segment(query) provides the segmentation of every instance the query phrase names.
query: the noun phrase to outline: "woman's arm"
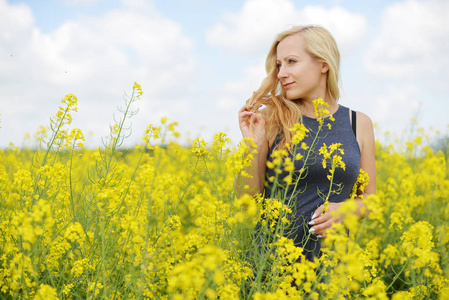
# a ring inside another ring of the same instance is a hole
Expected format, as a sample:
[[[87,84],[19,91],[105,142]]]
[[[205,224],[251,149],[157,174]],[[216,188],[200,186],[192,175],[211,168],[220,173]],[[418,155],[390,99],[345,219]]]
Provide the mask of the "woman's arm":
[[[234,185],[235,186],[236,194],[239,197],[246,193],[250,195],[255,195],[262,192],[264,188],[264,180],[266,169],[266,163],[268,152],[268,142],[266,142],[262,144],[262,146],[257,148],[258,153],[254,155],[254,158],[251,166],[245,167],[245,171],[252,177],[245,177],[240,175],[240,174],[236,177]],[[246,185],[248,188],[244,189]]]
[[[369,117],[361,112],[357,112],[357,126],[356,130],[357,134],[357,140],[359,144],[361,155],[360,167],[367,172],[370,179],[368,184],[365,188],[363,195],[364,198],[371,194],[376,194],[376,176],[375,153],[375,141],[373,124]],[[322,205],[314,212],[316,217],[312,221],[310,224],[314,226],[310,228],[310,231],[318,235],[323,235],[326,230],[332,227],[332,223],[340,222],[343,216],[335,217],[332,216],[332,212],[337,210],[342,203],[329,203],[329,210],[321,216],[320,215],[324,206]],[[357,204],[357,210],[354,212],[362,218],[366,216],[366,208],[360,195],[356,198]]]
[[[377,176],[375,160],[375,140],[374,133],[373,124],[370,118],[366,115],[360,112],[357,112],[357,132],[361,132],[360,133],[357,138],[361,147],[361,169],[367,172],[369,177],[369,181],[368,185],[364,188],[363,198],[366,198],[368,195],[376,193],[376,176]],[[363,200],[360,197],[355,200],[358,200],[358,208],[356,212],[361,218],[365,217],[366,213],[365,209],[361,209],[366,206],[363,204]]]
[[[254,107],[251,105],[249,106],[245,105],[239,110],[239,123],[240,129],[244,138],[252,138],[256,146],[257,154],[255,154],[251,166],[245,168],[245,171],[252,177],[246,177],[239,175],[236,178],[234,184],[236,191],[238,197],[246,193],[254,195],[263,191],[264,187],[264,178],[266,170],[266,161],[269,148],[265,133],[265,120],[263,114],[259,111],[255,112],[249,111]],[[252,147],[250,151],[255,150]]]

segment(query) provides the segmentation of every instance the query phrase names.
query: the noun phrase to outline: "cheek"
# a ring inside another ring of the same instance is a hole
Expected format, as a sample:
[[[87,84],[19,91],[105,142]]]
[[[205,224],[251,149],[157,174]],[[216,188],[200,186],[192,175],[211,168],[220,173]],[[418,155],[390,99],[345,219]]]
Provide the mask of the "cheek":
[[[296,76],[300,78],[307,79],[305,78],[310,78],[312,75],[313,74],[312,69],[302,65],[303,66],[298,67],[296,71]]]

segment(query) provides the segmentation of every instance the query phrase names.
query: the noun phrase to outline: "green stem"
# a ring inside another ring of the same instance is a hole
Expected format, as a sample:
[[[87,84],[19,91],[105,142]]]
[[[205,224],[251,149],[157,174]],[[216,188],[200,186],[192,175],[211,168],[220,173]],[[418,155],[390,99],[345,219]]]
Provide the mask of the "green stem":
[[[219,200],[220,200],[219,198],[219,194],[217,186],[218,184],[218,180],[216,185],[215,183],[210,172],[205,159],[203,155],[202,159],[204,163],[207,173],[212,182],[212,184],[216,192],[217,198]]]
[[[75,211],[73,191],[72,180],[72,173],[73,167],[72,169],[73,163],[73,155],[75,144],[75,140],[74,138],[73,146],[71,152],[70,158],[69,175],[69,181],[70,197],[72,212],[72,216],[75,216]]]
[[[407,266],[409,261],[410,261],[410,257],[408,257],[402,268],[398,274],[397,272],[395,276],[389,285],[385,290],[386,291],[388,291],[392,286],[398,278],[403,271],[404,271]]]

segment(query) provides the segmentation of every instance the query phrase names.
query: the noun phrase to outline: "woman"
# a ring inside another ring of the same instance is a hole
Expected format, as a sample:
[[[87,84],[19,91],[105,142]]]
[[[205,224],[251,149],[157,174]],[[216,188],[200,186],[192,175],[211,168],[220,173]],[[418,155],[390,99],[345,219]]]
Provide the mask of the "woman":
[[[319,238],[326,237],[326,232],[334,222],[341,222],[341,217],[333,217],[332,214],[350,194],[361,168],[368,173],[370,180],[364,191],[364,196],[375,193],[376,178],[374,133],[372,123],[368,116],[360,112],[355,112],[337,103],[339,96],[339,72],[340,56],[335,40],[327,30],[318,26],[297,26],[279,34],[272,46],[266,60],[267,75],[260,87],[239,111],[239,125],[244,138],[252,138],[258,149],[251,166],[246,170],[252,177],[241,177],[236,181],[238,190],[253,194],[264,193],[265,198],[273,198],[279,195],[279,186],[267,179],[276,176],[275,172],[267,166],[267,160],[271,160],[271,153],[277,149],[289,149],[285,146],[291,142],[294,133],[289,130],[298,122],[305,125],[309,130],[307,137],[303,141],[311,148],[297,150],[304,156],[309,155],[306,165],[306,174],[294,188],[290,185],[283,190],[284,199],[292,199],[297,220],[288,236],[294,239],[295,244],[304,248],[307,259],[312,260],[315,255],[319,255],[320,243]],[[346,166],[345,170],[337,169],[334,174],[335,190],[330,192],[328,211],[324,210],[322,195],[329,193],[329,181],[327,177],[330,171],[323,168],[318,151],[324,144],[328,146],[334,143],[340,143],[344,151],[342,158]],[[313,141],[320,123],[316,121],[313,100],[321,98],[328,104],[329,113],[324,116],[324,125],[319,133],[314,145]],[[296,178],[302,176],[298,173],[304,162],[303,158],[294,162]],[[356,213],[364,217],[363,203],[360,194],[357,200],[358,208]],[[318,238],[304,239],[308,234],[306,230]],[[291,157],[297,153],[290,152]],[[286,175],[280,174],[279,179]]]

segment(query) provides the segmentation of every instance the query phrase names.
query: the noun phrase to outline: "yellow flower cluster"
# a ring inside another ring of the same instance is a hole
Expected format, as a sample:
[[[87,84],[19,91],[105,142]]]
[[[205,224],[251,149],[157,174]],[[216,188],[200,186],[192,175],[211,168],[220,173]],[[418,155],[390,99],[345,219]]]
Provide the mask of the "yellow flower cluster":
[[[292,144],[295,145],[299,144],[307,135],[307,134],[309,131],[303,124],[297,123],[296,123],[293,128],[289,129],[293,132],[294,132],[294,135],[291,141]],[[307,149],[309,147],[304,143],[302,144],[301,144],[303,149]]]
[[[261,210],[261,224],[264,225],[268,223],[269,228],[273,233],[277,229],[277,225],[280,220],[284,224],[290,224],[289,214],[292,214],[292,209],[288,205],[284,204],[280,200],[276,199],[265,199],[265,206],[263,210]]]
[[[140,99],[143,94],[143,89],[142,91],[141,85],[136,82],[135,82],[133,86],[133,93],[136,93],[136,96],[134,96],[138,99]]]
[[[70,113],[70,111],[78,112],[77,111],[77,97],[73,94],[67,94],[61,101],[61,103],[66,104],[66,107],[59,107],[57,114],[53,117],[51,119],[52,128],[57,128],[65,124],[71,125],[72,121],[72,117]]]
[[[365,189],[369,182],[369,177],[367,172],[362,169],[360,169],[358,177],[353,187],[351,192],[350,199],[354,199],[357,197],[364,198],[363,193]]]
[[[145,135],[143,138],[144,142],[147,144],[151,143],[150,142],[150,139],[153,138],[154,140],[158,140],[160,138],[159,136],[160,130],[161,132],[161,127],[155,126],[151,124],[149,126],[148,124],[146,131],[145,130]]]
[[[330,113],[329,109],[328,111],[329,104],[321,98],[320,98],[313,100],[314,110],[314,115],[321,126],[324,122],[324,117]],[[332,114],[329,117],[331,121],[335,121],[335,119]],[[330,130],[331,128],[330,123],[329,125],[328,124]]]
[[[39,151],[11,146],[0,151],[0,298],[9,299],[315,299],[444,299],[449,290],[449,171],[447,165],[448,153],[437,152],[424,144],[430,139],[422,133],[406,146],[376,144],[378,194],[363,198],[368,214],[362,221],[353,213],[357,208],[354,198],[366,186],[367,176],[362,170],[353,190],[353,196],[341,206],[338,213],[346,215],[323,240],[323,255],[312,262],[305,259],[303,251],[286,234],[295,224],[290,203],[281,197],[244,196],[236,197],[233,185],[236,174],[245,175],[245,167],[251,165],[257,147],[249,140],[242,141],[236,149],[230,150],[228,137],[220,132],[210,144],[198,139],[193,141],[193,148],[181,146],[176,133],[176,123],[163,118],[160,125],[150,125],[144,137],[146,147],[139,146],[134,149],[118,149],[114,143],[96,151],[74,147],[74,141],[82,140],[80,133],[75,130],[69,148],[63,151],[53,143],[44,143],[49,148]],[[288,173],[294,172],[293,159],[288,159],[288,153],[276,152],[269,167]],[[327,161],[325,167],[342,166],[335,158],[344,150],[337,144],[324,147],[320,153]],[[294,129],[299,147],[304,135],[310,133],[299,125]],[[71,110],[76,106],[76,97],[70,96],[64,102]],[[118,122],[111,134],[122,132],[124,122]],[[48,135],[65,129],[53,125]],[[141,95],[140,87],[134,86],[135,93]],[[281,187],[290,180],[282,178]]]
[[[225,152],[225,154],[229,154],[231,152],[228,146],[230,142],[230,140],[226,134],[222,132],[218,132],[220,133],[215,134],[213,145],[214,146],[212,146],[215,151],[219,151],[224,150]]]
[[[252,139],[248,138],[244,138],[239,144],[237,149],[232,153],[226,161],[226,167],[231,174],[235,176],[240,175],[246,177],[252,176],[245,171],[245,167],[251,166],[252,162],[254,158],[254,154],[257,154],[257,146]]]
[[[207,144],[203,139],[201,140],[198,138],[192,142],[192,152],[196,155],[202,157],[204,156],[202,155],[207,155],[209,152],[206,146],[207,146]]]
[[[322,164],[324,169],[325,168],[327,167],[327,160],[329,159],[331,162],[331,167],[329,171],[331,176],[333,174],[336,168],[341,168],[345,171],[345,164],[343,161],[341,156],[336,154],[338,152],[342,155],[344,155],[344,150],[341,148],[342,144],[340,143],[336,143],[332,144],[328,147],[324,142],[323,145],[320,149],[318,154],[323,155]]]

